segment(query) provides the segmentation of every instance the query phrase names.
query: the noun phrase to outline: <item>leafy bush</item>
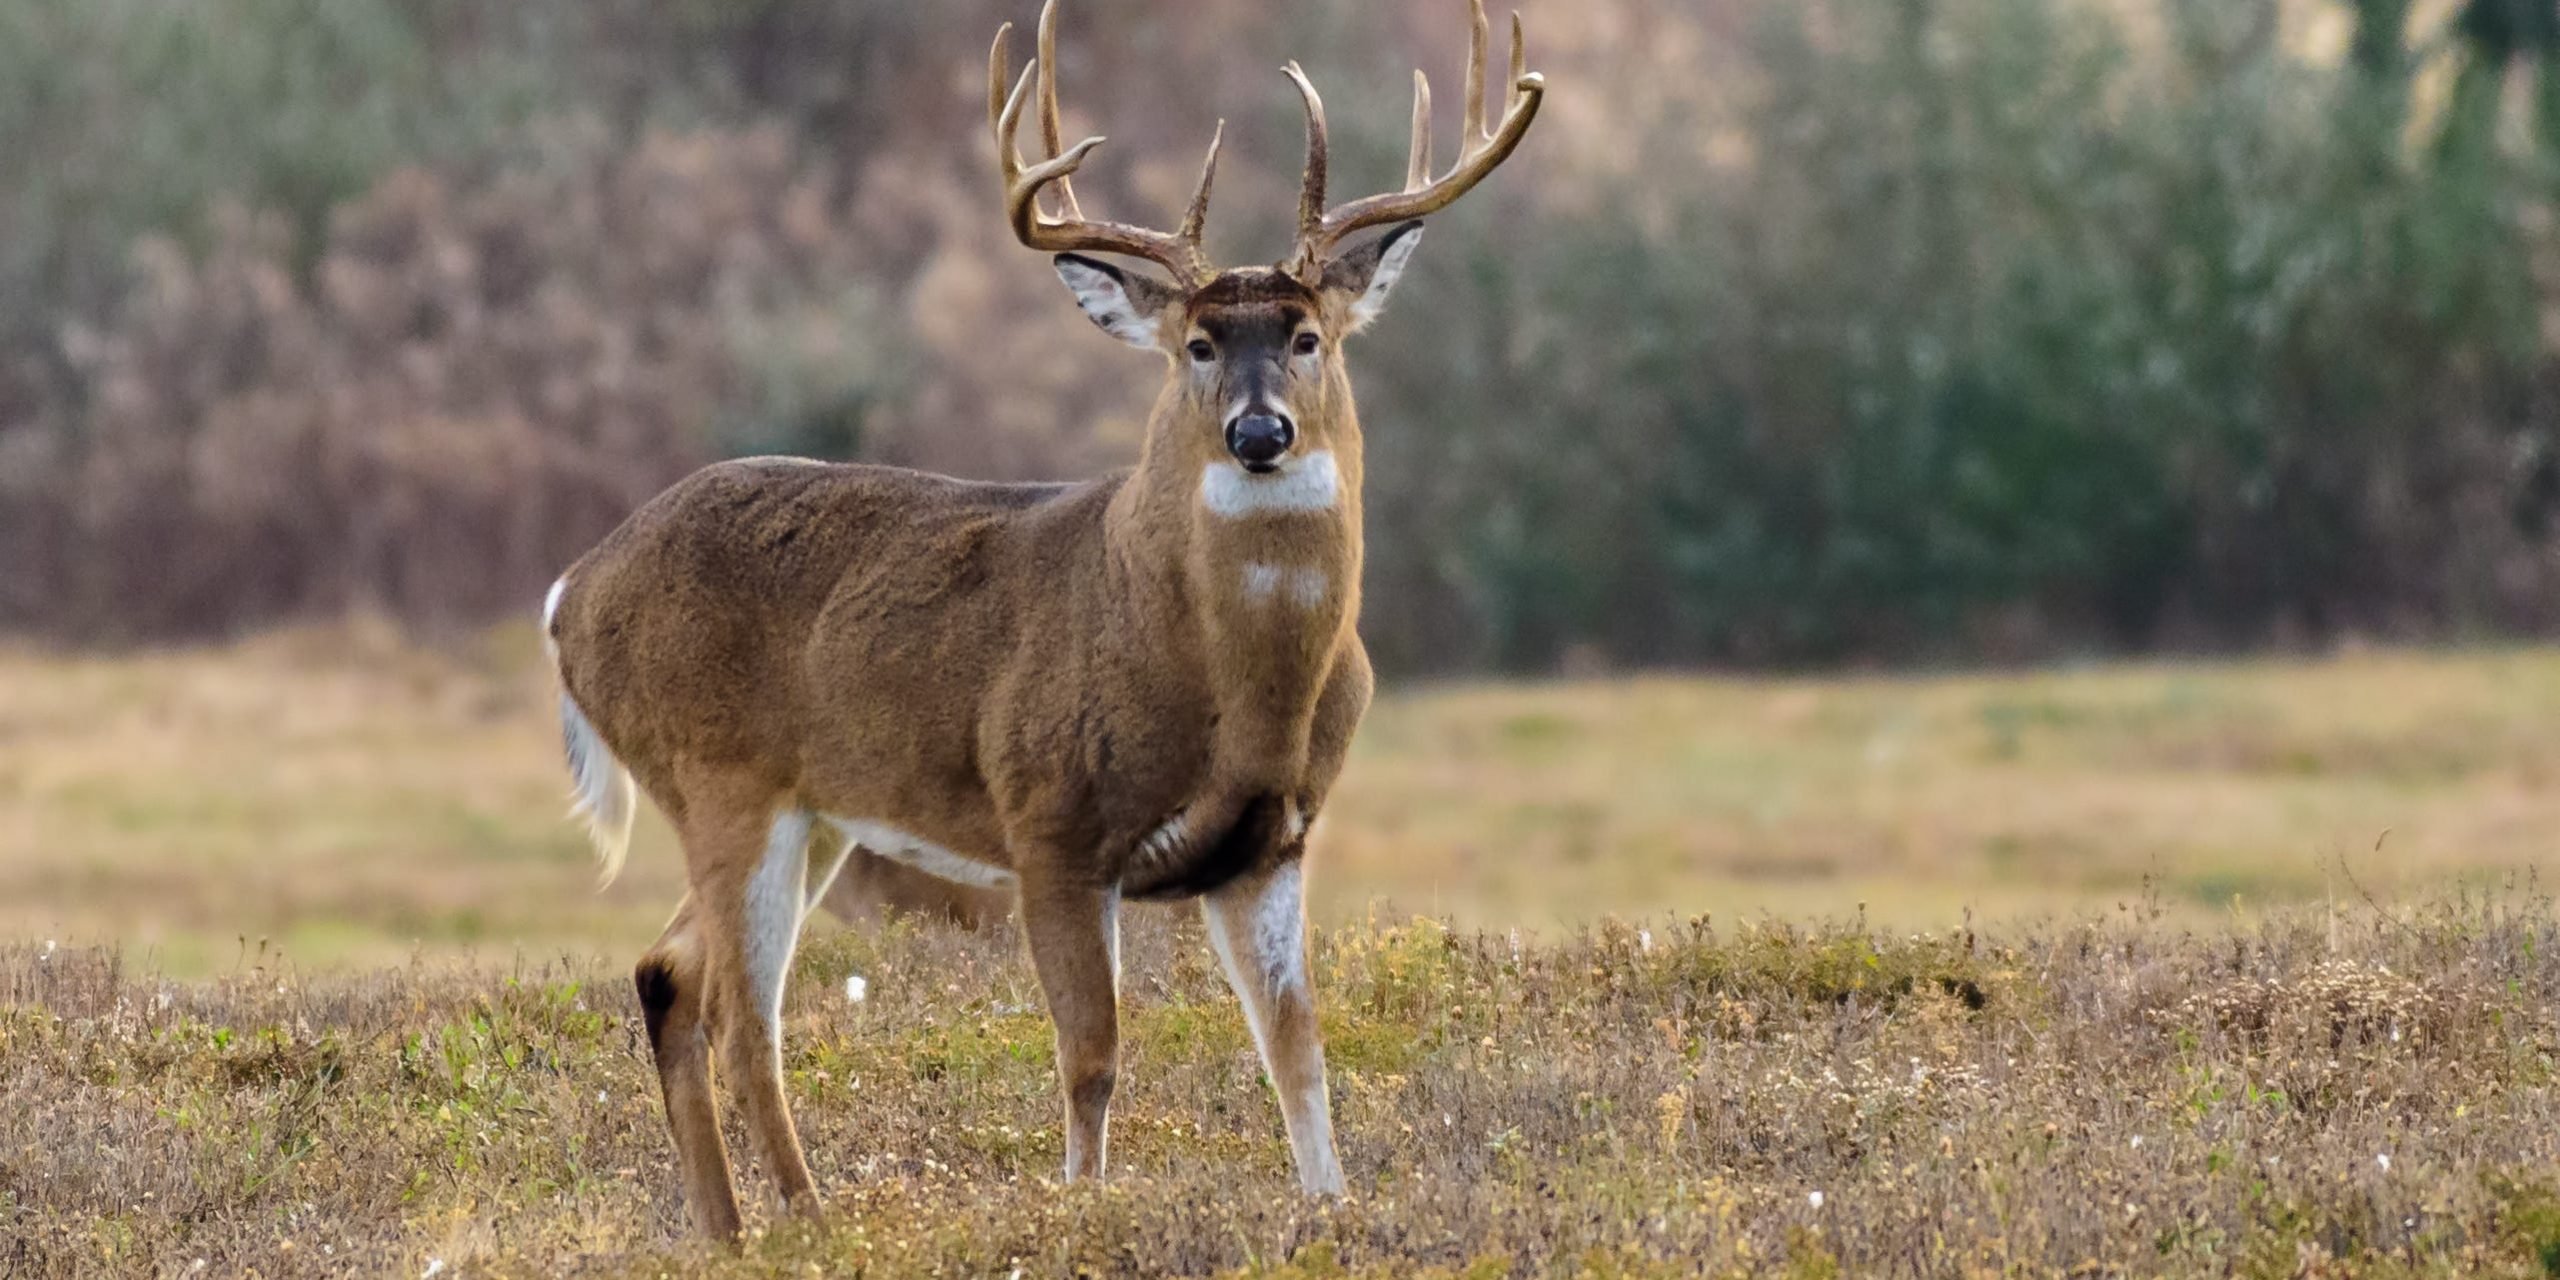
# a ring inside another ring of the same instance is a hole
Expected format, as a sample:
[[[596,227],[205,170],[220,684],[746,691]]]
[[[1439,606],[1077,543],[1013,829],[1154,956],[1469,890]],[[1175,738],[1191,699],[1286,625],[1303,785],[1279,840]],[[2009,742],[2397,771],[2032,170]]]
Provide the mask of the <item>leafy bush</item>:
[[[1368,635],[1394,669],[1929,658],[2543,630],[2555,622],[2560,474],[2541,297],[2555,262],[2548,22],[2487,0],[2415,43],[2407,0],[2358,0],[2339,56],[2309,57],[2272,2],[2060,0],[1609,1],[1531,17],[1556,93],[1537,137],[1501,178],[1449,215],[1359,366],[1374,458]],[[0,569],[0,626],[76,640],[200,635],[354,606],[434,625],[523,608],[549,574],[655,484],[717,454],[789,449],[1017,478],[1087,472],[1133,455],[1150,377],[1094,340],[1000,225],[988,187],[976,58],[1007,5],[651,4],[636,0],[221,0],[198,6],[0,0],[0,132],[15,140],[0,181]],[[1341,186],[1385,176],[1401,148],[1401,67],[1451,61],[1447,15],[1087,0],[1066,49],[1071,127],[1116,135],[1085,183],[1091,204],[1144,217],[1180,199],[1207,104],[1256,104],[1229,138],[1216,247],[1236,262],[1276,249],[1294,172],[1295,110],[1265,65],[1278,47],[1329,70]],[[362,441],[351,463],[313,440]]]
[[[1438,543],[1410,597],[1466,601],[1463,614],[1423,623],[1410,655],[1541,667],[1579,642],[1645,661],[2035,653],[2058,647],[2285,641],[2351,630],[2430,633],[2549,625],[2552,424],[2537,390],[2553,369],[2539,330],[2549,191],[2536,159],[2490,150],[2409,156],[2383,127],[2406,84],[2304,65],[2222,6],[2166,4],[2167,48],[2137,52],[2126,24],[2100,10],[2019,0],[1939,0],[1902,6],[1816,5],[1755,8],[1756,92],[1734,112],[1738,156],[1697,166],[1701,117],[1667,112],[1632,147],[1656,162],[1602,190],[1535,259],[1487,261],[1434,313],[1516,317],[1471,344],[1491,365],[1455,381],[1449,433],[1381,468],[1381,487],[1425,485],[1448,498],[1401,532]]]

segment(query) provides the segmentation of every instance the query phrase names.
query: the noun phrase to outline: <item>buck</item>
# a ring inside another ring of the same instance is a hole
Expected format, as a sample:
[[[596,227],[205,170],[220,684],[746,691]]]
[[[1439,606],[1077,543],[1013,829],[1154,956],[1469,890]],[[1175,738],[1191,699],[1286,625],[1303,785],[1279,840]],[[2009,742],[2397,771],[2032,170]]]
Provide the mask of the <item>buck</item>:
[[[1499,124],[1487,128],[1485,13],[1474,0],[1464,146],[1453,168],[1432,177],[1429,86],[1418,72],[1405,188],[1327,207],[1327,124],[1319,95],[1294,62],[1284,69],[1304,103],[1308,140],[1294,249],[1277,266],[1217,270],[1201,247],[1222,123],[1176,232],[1085,218],[1069,181],[1102,139],[1059,150],[1054,0],[1040,19],[1036,58],[1009,90],[1008,24],[990,52],[989,105],[1008,221],[1022,244],[1045,253],[1088,318],[1112,336],[1170,362],[1135,468],[1077,484],[991,485],[884,467],[763,458],[708,466],[644,505],[554,584],[545,609],[575,790],[609,879],[624,858],[638,787],[664,812],[681,842],[690,892],[634,974],[691,1214],[703,1233],[733,1238],[741,1220],[712,1083],[714,1049],[762,1165],[792,1212],[814,1213],[819,1201],[785,1100],[779,1057],[784,980],[805,916],[856,849],[967,886],[1009,888],[1055,1032],[1068,1180],[1102,1176],[1116,1065],[1117,914],[1123,899],[1196,899],[1277,1093],[1300,1184],[1311,1194],[1342,1190],[1305,951],[1301,866],[1306,826],[1322,808],[1373,690],[1356,623],[1362,558],[1362,437],[1341,343],[1376,318],[1419,241],[1420,219],[1458,200],[1514,152],[1540,105],[1543,80],[1525,70],[1518,18]],[[1015,140],[1035,84],[1046,158],[1026,166]],[[1084,255],[1152,262],[1164,278]]]

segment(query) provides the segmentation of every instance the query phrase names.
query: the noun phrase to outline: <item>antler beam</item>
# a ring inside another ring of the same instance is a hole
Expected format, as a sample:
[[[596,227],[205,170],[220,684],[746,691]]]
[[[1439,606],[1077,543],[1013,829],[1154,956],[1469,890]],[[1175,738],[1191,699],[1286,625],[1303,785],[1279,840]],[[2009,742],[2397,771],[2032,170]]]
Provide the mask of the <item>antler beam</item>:
[[[1486,85],[1489,33],[1482,0],[1471,0],[1472,22],[1461,156],[1449,173],[1427,181],[1432,165],[1430,93],[1427,78],[1417,69],[1406,187],[1402,192],[1374,195],[1326,210],[1328,133],[1321,98],[1295,62],[1283,69],[1299,90],[1307,113],[1308,147],[1300,201],[1300,230],[1287,270],[1302,279],[1311,278],[1341,239],[1365,228],[1422,217],[1442,210],[1470,191],[1513,153],[1543,102],[1544,77],[1526,69],[1524,28],[1517,12],[1513,16],[1509,79],[1500,126],[1487,130],[1485,122],[1490,99]]]
[[[1223,121],[1212,141],[1195,192],[1179,230],[1172,233],[1084,217],[1068,180],[1104,138],[1091,136],[1062,152],[1055,51],[1057,0],[1047,0],[1039,22],[1036,61],[1013,81],[1009,57],[1010,22],[999,29],[990,53],[988,102],[1001,179],[1005,183],[1008,219],[1018,239],[1028,247],[1045,252],[1093,251],[1139,258],[1160,264],[1186,287],[1196,287],[1216,274],[1202,247],[1202,235],[1223,132]],[[1027,168],[1016,144],[1020,121],[1035,79],[1039,82],[1041,129],[1046,159]],[[1053,217],[1040,206],[1041,191],[1056,186],[1060,213]]]

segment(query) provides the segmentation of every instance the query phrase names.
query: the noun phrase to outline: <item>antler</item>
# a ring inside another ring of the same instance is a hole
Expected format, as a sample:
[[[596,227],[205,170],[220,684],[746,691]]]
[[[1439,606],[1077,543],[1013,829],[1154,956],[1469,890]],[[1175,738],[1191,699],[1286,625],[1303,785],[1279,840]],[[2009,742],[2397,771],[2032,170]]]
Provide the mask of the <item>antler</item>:
[[[1202,235],[1223,132],[1222,120],[1210,145],[1195,192],[1179,229],[1173,234],[1115,222],[1084,219],[1069,180],[1103,137],[1089,137],[1061,153],[1055,48],[1057,0],[1047,0],[1038,25],[1037,58],[1008,92],[1010,22],[1000,28],[990,52],[989,108],[1001,176],[1006,186],[1007,217],[1018,239],[1028,247],[1045,252],[1092,251],[1141,258],[1160,264],[1188,288],[1204,282],[1216,274],[1202,247]],[[1015,143],[1021,116],[1035,77],[1039,81],[1041,130],[1047,158],[1027,169]],[[1040,193],[1054,183],[1059,199],[1059,215],[1054,217],[1041,208]]]
[[[1518,14],[1513,14],[1509,85],[1502,119],[1497,129],[1485,130],[1487,96],[1485,80],[1489,33],[1482,0],[1471,0],[1472,27],[1461,156],[1450,172],[1431,182],[1430,93],[1427,78],[1417,69],[1406,186],[1402,192],[1373,195],[1326,211],[1328,138],[1322,99],[1294,61],[1283,69],[1301,94],[1307,115],[1308,149],[1301,196],[1297,245],[1285,269],[1304,280],[1320,270],[1323,260],[1342,239],[1364,228],[1422,217],[1447,207],[1483,180],[1515,151],[1543,100],[1543,76],[1526,70],[1524,30]]]

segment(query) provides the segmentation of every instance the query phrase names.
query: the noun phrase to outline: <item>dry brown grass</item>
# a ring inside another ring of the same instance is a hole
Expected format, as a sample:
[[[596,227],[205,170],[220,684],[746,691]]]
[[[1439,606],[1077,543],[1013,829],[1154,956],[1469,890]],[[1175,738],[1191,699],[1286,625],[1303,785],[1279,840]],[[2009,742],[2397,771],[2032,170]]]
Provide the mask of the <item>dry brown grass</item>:
[[[804,955],[793,999],[788,1081],[835,1215],[716,1257],[686,1244],[626,966],[676,897],[673,851],[649,830],[625,880],[602,895],[562,803],[543,676],[521,631],[429,654],[359,631],[281,636],[227,652],[116,659],[0,657],[0,1199],[0,1276],[254,1274],[749,1274],[1569,1274],[2560,1274],[2560,934],[2529,876],[2560,824],[2560,654],[2520,652],[1915,679],[1634,681],[1408,691],[1381,703],[1318,842],[1321,979],[1352,1198],[1331,1208],[1302,1202],[1246,1034],[1186,914],[1148,911],[1132,927],[1128,1066],[1110,1187],[1062,1192],[1047,1028],[1010,936],[826,932]],[[1383,897],[1458,917],[1458,932],[1369,905]],[[1851,916],[1858,925],[1804,930],[1768,919]]]
[[[2372,653],[2314,662],[2130,666],[2028,675],[1769,680],[1662,677],[1530,686],[1453,686],[1391,693],[1375,710],[1316,843],[1318,916],[1341,922],[1384,901],[1476,926],[1553,928],[1617,912],[1801,917],[1866,909],[1878,923],[1914,928],[2108,907],[2154,886],[2172,910],[2192,920],[2298,902],[2437,891],[2552,864],[2560,811],[2560,652]],[[601,895],[565,803],[546,679],[522,628],[428,653],[356,629],[283,635],[226,651],[112,659],[0,655],[0,938],[116,943],[176,974],[220,972],[265,938],[304,964],[399,962],[411,955],[628,955],[653,935],[680,892],[666,833],[646,824],[628,875]]]
[[[2513,895],[2439,903],[2400,919],[2301,912],[2258,926],[2195,935],[2150,912],[1980,935],[1656,923],[1525,945],[1421,922],[1324,930],[1318,960],[1351,1196],[1332,1206],[1302,1200],[1244,1028],[1188,916],[1149,910],[1133,921],[1126,1068],[1109,1186],[1063,1189],[1048,1035],[1013,939],[912,931],[829,935],[804,955],[790,1005],[789,1087],[832,1211],[821,1225],[780,1227],[729,1256],[687,1242],[637,1014],[621,969],[419,967],[319,978],[257,965],[200,985],[160,980],[96,951],[0,949],[0,1275],[742,1275],[2129,1275],[2384,1276],[2560,1273],[2560,938],[2546,902]],[[2253,1016],[2226,1017],[2232,992],[2249,992]],[[862,1004],[842,994],[855,971],[871,984]]]

